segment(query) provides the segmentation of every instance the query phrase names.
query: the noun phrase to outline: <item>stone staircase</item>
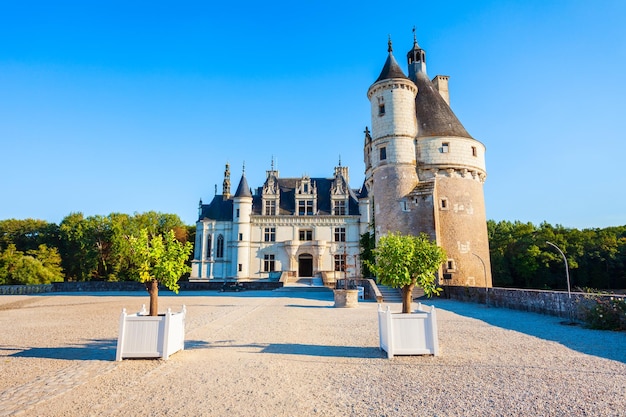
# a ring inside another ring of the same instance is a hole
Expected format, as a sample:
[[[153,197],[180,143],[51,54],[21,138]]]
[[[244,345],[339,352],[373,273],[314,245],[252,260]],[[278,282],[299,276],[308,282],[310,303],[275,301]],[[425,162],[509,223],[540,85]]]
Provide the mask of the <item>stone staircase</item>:
[[[394,288],[380,284],[376,284],[383,297],[383,303],[402,303],[402,297],[400,289]]]
[[[377,284],[378,288],[382,295],[384,303],[402,303],[402,291],[398,288],[394,288],[380,284]],[[419,288],[414,288],[412,295],[414,300],[424,296],[423,289]]]

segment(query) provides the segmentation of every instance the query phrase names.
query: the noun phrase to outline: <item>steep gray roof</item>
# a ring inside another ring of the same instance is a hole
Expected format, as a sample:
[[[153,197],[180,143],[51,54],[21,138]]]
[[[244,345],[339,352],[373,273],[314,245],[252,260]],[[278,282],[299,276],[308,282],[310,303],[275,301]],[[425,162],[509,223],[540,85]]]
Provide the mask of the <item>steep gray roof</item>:
[[[387,59],[379,76],[376,82],[387,79],[398,78],[407,78],[398,64],[393,55],[390,49]]]
[[[413,81],[418,86],[418,93],[415,100],[417,121],[418,125],[418,137],[431,136],[455,136],[472,138],[452,111],[426,74],[422,72],[417,72]]]
[[[245,175],[242,175],[241,179],[234,197],[252,197],[252,194],[248,185]]]
[[[279,178],[278,183],[280,194],[280,202],[277,215],[291,215],[296,211],[295,200],[295,193],[298,183],[303,178]],[[310,178],[312,183],[315,183],[317,190],[317,203],[318,215],[332,215],[332,208],[330,192],[334,178]],[[354,192],[349,189],[349,195],[347,211],[347,215],[359,215],[358,201]],[[253,214],[258,215],[262,215],[262,187],[259,187],[253,201]]]
[[[213,199],[210,204],[201,206],[201,212],[199,218],[199,220],[206,218],[218,221],[225,221],[232,220],[233,214],[233,199],[224,199],[222,195],[216,195]]]

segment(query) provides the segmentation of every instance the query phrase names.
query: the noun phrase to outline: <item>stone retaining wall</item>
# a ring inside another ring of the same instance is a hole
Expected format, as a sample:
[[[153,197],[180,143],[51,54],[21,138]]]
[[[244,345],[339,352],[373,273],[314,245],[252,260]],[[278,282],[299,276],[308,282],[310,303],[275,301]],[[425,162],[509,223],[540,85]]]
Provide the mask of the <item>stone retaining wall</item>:
[[[146,291],[144,283],[132,281],[116,282],[87,281],[85,282],[58,282],[50,284],[40,285],[0,285],[0,295],[20,295],[62,292],[99,292],[110,291],[108,292]],[[182,291],[220,290],[224,281],[193,282],[184,281],[179,283],[181,292]],[[282,287],[283,283],[272,281],[253,281],[249,282],[241,282],[246,290],[271,290]],[[164,286],[158,288],[163,291],[168,291]]]
[[[532,290],[528,289],[501,288],[497,287],[487,289],[479,287],[445,286],[442,296],[458,300],[486,304],[490,306],[542,313],[565,318],[569,318],[569,309],[570,301],[567,292],[561,291]],[[592,305],[593,301],[588,298],[590,294],[577,292],[571,292],[572,318],[578,320],[583,320],[583,307]],[[626,298],[622,295],[594,295],[597,299],[610,298]]]

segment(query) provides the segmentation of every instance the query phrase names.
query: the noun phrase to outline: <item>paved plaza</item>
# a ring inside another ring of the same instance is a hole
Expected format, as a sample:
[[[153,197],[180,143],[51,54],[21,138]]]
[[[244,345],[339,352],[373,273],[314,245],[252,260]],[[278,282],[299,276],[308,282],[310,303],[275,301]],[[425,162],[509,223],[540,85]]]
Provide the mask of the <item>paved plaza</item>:
[[[437,307],[441,356],[403,356],[389,360],[378,348],[377,303],[365,301],[353,309],[333,309],[332,292],[299,290],[293,291],[249,291],[241,293],[187,292],[176,295],[161,293],[159,309],[188,307],[185,350],[172,355],[169,360],[114,360],[121,309],[136,311],[149,301],[146,293],[59,294],[0,296],[0,416],[27,416],[626,416],[626,333],[596,331],[560,324],[560,318],[441,299],[424,301]],[[400,311],[400,304],[392,304],[392,310]]]

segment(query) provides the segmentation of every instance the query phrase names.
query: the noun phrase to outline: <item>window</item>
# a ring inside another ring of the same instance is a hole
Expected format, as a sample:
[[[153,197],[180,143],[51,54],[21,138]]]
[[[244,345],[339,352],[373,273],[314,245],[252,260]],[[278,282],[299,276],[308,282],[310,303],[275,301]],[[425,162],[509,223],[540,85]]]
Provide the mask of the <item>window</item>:
[[[236,218],[239,218],[240,216],[240,209],[236,209]]]
[[[298,200],[298,215],[313,215],[313,200]]]
[[[302,241],[312,241],[313,239],[312,234],[312,230],[300,230],[299,233],[299,240]]]
[[[444,142],[442,143],[442,147],[441,149],[442,153],[448,153],[449,151],[449,142]]]
[[[243,241],[243,233],[239,233],[239,241]]]
[[[274,200],[265,200],[265,207],[264,214],[267,215],[276,215],[276,201]]]
[[[220,234],[217,239],[216,256],[218,258],[223,258],[224,256],[224,239],[223,235]]]
[[[385,105],[386,104],[382,103],[380,104],[379,105],[379,109],[378,114],[379,116],[383,116],[385,113]]]
[[[334,201],[334,207],[333,209],[334,215],[346,215],[346,201],[344,200],[338,200]]]
[[[379,150],[380,161],[385,160],[386,160],[386,147],[381,147]]]
[[[452,271],[456,269],[454,260],[452,259],[448,259],[447,262],[446,266],[448,271]]]
[[[264,259],[263,268],[264,272],[271,272],[275,271],[275,255],[273,254],[266,254],[264,255]]]
[[[472,156],[477,157],[477,148],[474,146],[472,146]]]
[[[343,255],[334,255],[334,270],[337,271],[345,271],[345,256]]]
[[[212,235],[208,235],[207,239],[206,256],[207,258],[211,258]]]
[[[238,271],[241,272],[242,272],[243,269],[243,265],[242,264],[238,264]]]
[[[448,208],[448,200],[445,198],[444,198],[440,200],[440,208],[443,210],[447,210]]]
[[[264,241],[267,242],[275,242],[276,238],[276,228],[274,227],[266,227],[264,230]]]
[[[408,202],[405,200],[400,201],[401,209],[403,212],[407,212],[410,211],[410,210],[408,206]]]
[[[334,230],[334,241],[337,242],[345,242],[346,240],[346,231],[345,227],[335,227]]]

